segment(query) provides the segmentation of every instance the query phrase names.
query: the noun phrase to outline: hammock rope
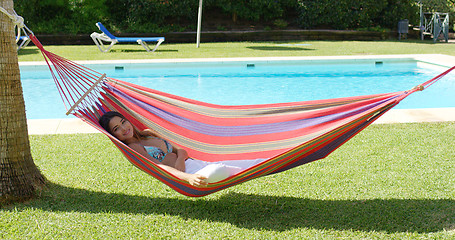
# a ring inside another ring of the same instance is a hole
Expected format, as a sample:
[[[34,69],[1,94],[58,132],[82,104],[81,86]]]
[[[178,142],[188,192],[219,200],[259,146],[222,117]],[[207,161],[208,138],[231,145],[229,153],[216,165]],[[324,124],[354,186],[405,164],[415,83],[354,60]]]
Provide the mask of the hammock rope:
[[[19,28],[26,28],[31,34],[32,32],[25,26],[23,17],[19,16],[13,9],[13,13],[12,14],[8,12],[5,8],[1,7],[0,8],[0,12],[4,13],[7,16],[13,21],[13,24]]]
[[[17,49],[18,51],[22,48],[27,46],[29,44],[30,40],[28,37],[24,37],[34,33],[25,25],[24,20],[24,18],[18,15],[17,14],[14,10],[13,8],[12,12],[14,13],[10,14],[5,8],[1,7],[0,6],[0,11],[12,20],[16,33],[17,31],[16,38],[16,43],[18,44]],[[24,36],[23,38],[22,35],[23,32]]]
[[[325,157],[365,128],[412,93],[426,89],[454,69],[453,67],[437,76],[407,91],[332,99],[300,102],[230,106],[211,104],[181,97],[110,78],[98,72],[46,51],[33,34],[29,36],[42,53],[48,65],[68,113],[73,114],[108,136],[133,165],[182,194],[193,197],[201,197],[250,180],[259,177],[281,172]],[[151,128],[173,143],[186,149],[192,158],[212,162],[247,159],[266,158],[267,160],[219,182],[209,184],[207,187],[195,187],[165,171],[149,160],[136,152],[101,128],[98,123],[98,117],[108,111],[118,111],[139,129]]]

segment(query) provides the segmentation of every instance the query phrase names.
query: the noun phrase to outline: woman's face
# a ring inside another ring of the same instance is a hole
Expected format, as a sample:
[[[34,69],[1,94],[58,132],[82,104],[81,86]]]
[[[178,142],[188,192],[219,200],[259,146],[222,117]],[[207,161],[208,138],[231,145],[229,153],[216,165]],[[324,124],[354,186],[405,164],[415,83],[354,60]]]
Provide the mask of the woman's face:
[[[133,138],[134,134],[134,130],[132,125],[130,122],[123,118],[116,116],[110,120],[109,125],[111,132],[115,137],[122,141],[128,141],[128,140]]]

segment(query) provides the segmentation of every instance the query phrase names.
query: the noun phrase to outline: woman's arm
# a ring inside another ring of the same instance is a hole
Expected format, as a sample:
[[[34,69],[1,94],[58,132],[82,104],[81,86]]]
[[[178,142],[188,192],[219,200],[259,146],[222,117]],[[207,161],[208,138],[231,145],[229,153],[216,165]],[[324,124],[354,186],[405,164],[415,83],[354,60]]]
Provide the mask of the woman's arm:
[[[183,149],[179,149],[176,151],[181,153],[179,154],[182,156],[178,156],[176,164],[182,164],[183,161],[183,171],[180,170],[171,166],[165,165],[161,163],[157,160],[152,157],[147,153],[142,145],[138,143],[133,143],[128,146],[130,147],[137,152],[152,161],[160,167],[175,176],[190,183],[191,185],[196,186],[206,186],[207,182],[205,181],[206,177],[203,176],[198,174],[193,174],[185,173],[184,170],[185,169],[184,162],[188,156],[185,150]]]
[[[207,177],[197,174],[191,174],[180,171],[172,167],[162,164],[158,164],[158,166],[159,166],[173,175],[177,177],[190,183],[190,185],[195,186],[201,187],[207,185],[207,180],[206,182]]]
[[[178,170],[185,172],[185,160],[189,157],[187,151],[173,144],[171,144],[173,148],[173,153],[175,153],[177,155],[177,159],[174,167]],[[155,131],[151,129],[145,129],[141,131],[141,134],[148,136],[153,136],[158,137],[164,139],[162,136]]]
[[[175,168],[181,171],[185,172],[185,162],[188,157],[189,157],[187,151],[183,149],[179,148],[175,146],[173,146],[173,152],[175,152],[177,156],[177,158],[175,164]]]

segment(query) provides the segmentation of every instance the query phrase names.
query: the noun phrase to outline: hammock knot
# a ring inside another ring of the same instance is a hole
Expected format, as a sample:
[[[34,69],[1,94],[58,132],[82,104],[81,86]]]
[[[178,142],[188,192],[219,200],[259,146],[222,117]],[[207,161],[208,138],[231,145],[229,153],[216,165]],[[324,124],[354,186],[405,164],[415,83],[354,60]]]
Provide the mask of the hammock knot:
[[[24,28],[25,26],[24,22],[24,18],[20,16],[16,15],[15,18],[16,19],[13,19],[14,24],[18,27],[20,28]]]
[[[5,9],[6,8],[0,7],[0,12],[4,13],[6,15],[12,20],[14,25],[18,28],[18,32],[19,34],[21,29],[25,29],[24,31],[27,35],[32,34],[33,36],[33,32],[26,26],[24,22],[24,18],[18,15],[14,10],[15,9],[11,10],[14,12],[11,14]],[[26,29],[29,33],[29,34],[25,31]]]
[[[14,24],[20,27],[23,27],[24,25],[24,20],[20,15],[19,17],[13,9],[13,14],[10,14],[5,8],[1,7],[0,6],[0,11],[4,13],[6,15],[14,22]]]
[[[425,89],[423,85],[419,85],[415,86],[412,90],[419,91],[423,91]]]

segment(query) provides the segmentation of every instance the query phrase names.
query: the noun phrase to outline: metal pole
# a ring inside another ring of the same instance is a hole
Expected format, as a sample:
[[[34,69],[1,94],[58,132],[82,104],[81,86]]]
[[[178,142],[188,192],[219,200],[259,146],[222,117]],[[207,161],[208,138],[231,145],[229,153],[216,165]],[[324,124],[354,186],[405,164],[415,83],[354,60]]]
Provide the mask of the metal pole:
[[[420,0],[419,2],[419,6],[420,20],[419,29],[420,27],[421,40],[424,40],[424,31],[425,31],[423,10],[423,4]]]
[[[196,45],[197,43],[197,48],[199,48],[200,42],[201,27],[202,17],[202,10],[203,0],[199,0],[198,17],[197,34]]]

